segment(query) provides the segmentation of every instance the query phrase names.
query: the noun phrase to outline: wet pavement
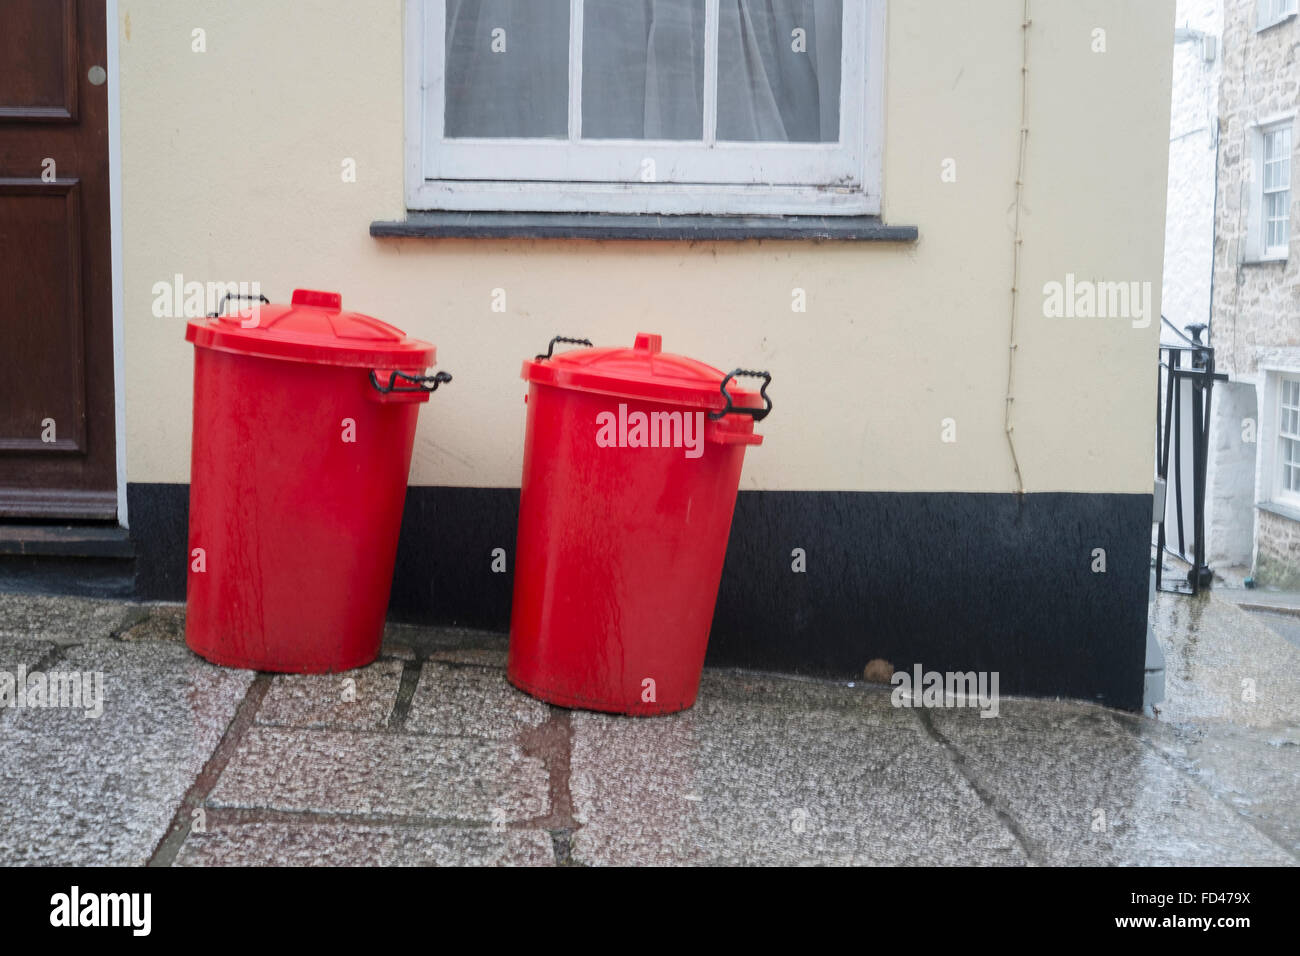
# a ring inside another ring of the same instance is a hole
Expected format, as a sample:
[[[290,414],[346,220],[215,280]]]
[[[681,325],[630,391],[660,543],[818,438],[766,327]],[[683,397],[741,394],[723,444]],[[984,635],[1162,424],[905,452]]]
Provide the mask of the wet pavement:
[[[86,717],[86,708],[0,708],[0,864],[248,865],[253,864],[920,864],[1295,864],[1300,858],[1300,649],[1253,614],[1212,593],[1199,598],[1160,594],[1153,623],[1166,657],[1166,700],[1151,717],[1074,702],[1004,699],[994,720],[972,709],[895,709],[887,687],[812,681],[743,672],[708,671],[695,709],[669,718],[629,719],[553,708],[516,691],[504,680],[505,640],[501,635],[390,625],[380,660],[365,669],[336,675],[283,676],[215,668],[187,651],[182,607],[0,594],[0,672],[103,674],[101,717]]]
[[[1300,616],[1293,612],[1268,610],[1260,608],[1250,608],[1250,613],[1258,620],[1294,646],[1300,649]]]
[[[1249,611],[1255,618],[1294,646],[1300,649],[1300,592],[1261,587],[1246,588],[1240,579],[1240,574],[1229,573],[1227,581],[1220,581],[1216,569],[1215,596]]]

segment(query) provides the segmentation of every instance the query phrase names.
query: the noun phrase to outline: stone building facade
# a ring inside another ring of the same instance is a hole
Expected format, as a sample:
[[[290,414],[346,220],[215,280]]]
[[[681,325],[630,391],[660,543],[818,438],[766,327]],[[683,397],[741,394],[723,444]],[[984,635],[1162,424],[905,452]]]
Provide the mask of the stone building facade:
[[[1296,130],[1300,101],[1300,24],[1296,0],[1219,0],[1218,4],[1179,3],[1179,23],[1199,17],[1208,36],[1215,32],[1207,10],[1214,5],[1222,27],[1214,58],[1216,122],[1209,131],[1216,153],[1209,322],[1217,366],[1230,380],[1215,387],[1208,470],[1207,519],[1207,560],[1215,567],[1237,566],[1267,586],[1300,587],[1300,257],[1295,254],[1300,214],[1292,181],[1300,156]],[[1174,86],[1194,91],[1206,74],[1203,63],[1192,70],[1176,52]],[[1171,167],[1176,160],[1191,183],[1196,171],[1171,127]],[[1170,188],[1197,194],[1171,169]],[[1191,302],[1203,301],[1199,277],[1188,285]],[[1201,242],[1204,231],[1194,227],[1187,242]],[[1179,271],[1167,275],[1166,284],[1185,282]],[[1184,300],[1175,291],[1166,314]],[[1165,256],[1188,255],[1175,244]]]

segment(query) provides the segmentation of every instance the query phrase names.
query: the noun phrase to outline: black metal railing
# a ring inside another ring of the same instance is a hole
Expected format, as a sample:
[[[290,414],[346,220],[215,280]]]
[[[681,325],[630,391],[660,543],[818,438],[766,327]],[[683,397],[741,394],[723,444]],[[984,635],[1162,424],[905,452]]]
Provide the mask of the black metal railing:
[[[1227,375],[1215,372],[1214,349],[1200,340],[1207,326],[1200,324],[1187,325],[1190,338],[1161,316],[1162,324],[1181,340],[1178,344],[1161,344],[1158,371],[1156,477],[1165,483],[1165,505],[1156,535],[1155,572],[1157,589],[1195,594],[1209,587],[1213,575],[1205,560],[1205,517],[1206,483],[1213,383],[1227,380]],[[1165,588],[1162,574],[1165,555],[1171,554],[1190,565],[1185,582]]]

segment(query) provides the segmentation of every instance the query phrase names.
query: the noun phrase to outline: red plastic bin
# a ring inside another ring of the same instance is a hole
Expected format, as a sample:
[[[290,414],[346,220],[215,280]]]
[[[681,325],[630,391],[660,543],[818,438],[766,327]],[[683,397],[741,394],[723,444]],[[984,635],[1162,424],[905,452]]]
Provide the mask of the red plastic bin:
[[[334,672],[366,665],[376,658],[382,637],[419,407],[449,374],[423,375],[435,359],[435,347],[367,315],[342,311],[339,294],[296,289],[290,305],[268,305],[188,323],[186,338],[196,346],[188,551],[186,642],[194,652],[215,663],[243,668],[288,672]]]
[[[662,714],[689,708],[696,700],[746,447],[763,441],[753,427],[770,409],[767,373],[737,369],[729,375],[693,359],[661,352],[661,336],[641,333],[632,348],[588,348],[552,355],[557,340],[590,345],[586,340],[555,339],[546,355],[524,362],[522,376],[530,381],[508,665],[508,679],[522,690],[556,705],[636,715]],[[734,382],[738,374],[763,377],[761,393],[739,388]]]

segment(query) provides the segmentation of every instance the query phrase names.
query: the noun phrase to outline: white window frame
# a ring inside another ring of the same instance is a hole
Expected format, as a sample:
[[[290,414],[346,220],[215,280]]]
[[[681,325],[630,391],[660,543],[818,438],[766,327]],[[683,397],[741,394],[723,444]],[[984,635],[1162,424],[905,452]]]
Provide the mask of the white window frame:
[[[1290,237],[1290,215],[1293,181],[1294,130],[1290,122],[1273,125],[1261,130],[1260,145],[1260,243],[1264,259],[1284,259],[1288,256]],[[1280,135],[1283,131],[1287,132],[1289,149],[1277,163],[1284,163],[1287,171],[1287,187],[1269,190],[1266,173],[1269,162],[1267,155],[1267,143],[1270,136]],[[1286,194],[1281,221],[1286,223],[1284,241],[1277,245],[1268,246],[1269,225],[1272,220],[1269,215],[1269,195]]]
[[[1289,442],[1295,442],[1296,455],[1300,457],[1300,423],[1294,432],[1284,432],[1284,411],[1288,408],[1295,408],[1300,418],[1300,401],[1291,407],[1285,404],[1285,383],[1293,383],[1300,388],[1300,375],[1280,373],[1276,376],[1275,386],[1276,394],[1274,407],[1273,456],[1269,481],[1271,502],[1300,509],[1300,490],[1284,488],[1283,473],[1287,465],[1286,451]]]
[[[1297,0],[1258,0],[1257,7],[1256,32],[1264,30],[1297,15]]]
[[[1286,261],[1289,256],[1289,246],[1295,235],[1291,220],[1291,209],[1294,205],[1295,177],[1295,116],[1265,118],[1251,125],[1249,141],[1251,155],[1249,171],[1250,181],[1245,189],[1247,210],[1246,234],[1243,249],[1243,261],[1256,263]],[[1267,211],[1265,198],[1264,175],[1266,137],[1284,128],[1291,128],[1291,151],[1287,158],[1290,167],[1287,191],[1290,195],[1286,204],[1288,226],[1286,244],[1267,247]]]
[[[796,215],[875,215],[880,213],[883,114],[884,0],[844,0],[844,37],[842,46],[840,142],[832,143],[771,144],[710,141],[715,123],[717,0],[707,0],[705,82],[706,139],[700,146],[671,141],[581,140],[581,80],[582,0],[570,0],[570,44],[578,75],[571,69],[568,140],[491,138],[443,139],[445,0],[407,0],[405,36],[406,128],[406,204],[412,210],[598,211],[616,213]],[[644,159],[654,159],[656,183],[641,182]]]

